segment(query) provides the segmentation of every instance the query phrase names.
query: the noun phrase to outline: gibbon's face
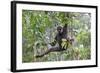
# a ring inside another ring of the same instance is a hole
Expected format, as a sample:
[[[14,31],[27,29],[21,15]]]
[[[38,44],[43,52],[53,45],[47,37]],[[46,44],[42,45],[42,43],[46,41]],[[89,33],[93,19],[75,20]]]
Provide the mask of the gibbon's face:
[[[57,29],[58,34],[62,34],[63,30],[64,29],[60,26],[58,26]]]

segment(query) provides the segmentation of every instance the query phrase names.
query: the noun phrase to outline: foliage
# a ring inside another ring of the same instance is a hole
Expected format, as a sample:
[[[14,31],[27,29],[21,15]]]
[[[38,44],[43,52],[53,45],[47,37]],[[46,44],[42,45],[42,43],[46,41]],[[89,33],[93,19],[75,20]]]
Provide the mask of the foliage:
[[[91,19],[90,13],[86,13],[72,12],[62,12],[46,11],[37,11],[27,10],[23,10],[22,13],[22,51],[22,61],[25,62],[40,62],[51,61],[55,61],[72,60],[83,60],[90,59],[91,57],[91,39],[91,35],[90,31],[91,27],[90,19]],[[35,55],[40,54],[47,50],[48,49],[47,47],[48,43],[52,42],[54,40],[55,36],[56,32],[57,33],[56,29],[58,25],[64,26],[64,24],[68,24],[69,29],[68,30],[68,34],[69,36],[73,36],[75,39],[74,45],[70,48],[68,48],[68,50],[60,52],[54,52],[50,53],[47,55],[41,58],[35,58]]]

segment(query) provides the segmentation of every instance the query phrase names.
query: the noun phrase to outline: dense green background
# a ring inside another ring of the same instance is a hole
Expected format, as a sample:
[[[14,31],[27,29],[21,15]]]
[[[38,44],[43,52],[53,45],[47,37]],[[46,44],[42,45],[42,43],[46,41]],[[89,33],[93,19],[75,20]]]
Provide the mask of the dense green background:
[[[65,12],[43,11],[39,11],[23,10],[22,13],[22,61],[25,62],[39,62],[54,61],[77,60],[86,60],[91,58],[91,31],[90,33],[91,25],[91,14],[89,13],[69,12]],[[36,58],[34,57],[38,54],[40,54],[47,50],[47,44],[53,41],[56,33],[57,33],[56,29],[58,25],[64,26],[65,23],[68,24],[68,32],[69,36],[73,36],[75,40],[74,43],[74,45],[67,50],[65,51],[57,52],[53,52],[48,54],[41,58]]]

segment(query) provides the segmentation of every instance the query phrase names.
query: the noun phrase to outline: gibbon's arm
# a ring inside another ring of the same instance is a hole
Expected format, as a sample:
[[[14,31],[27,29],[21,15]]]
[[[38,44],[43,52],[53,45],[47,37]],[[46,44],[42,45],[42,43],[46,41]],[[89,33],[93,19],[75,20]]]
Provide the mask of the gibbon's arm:
[[[49,43],[51,46],[55,46],[57,42],[56,37],[55,38],[53,42]]]
[[[63,34],[66,34],[67,36],[68,24],[65,24],[63,28]]]

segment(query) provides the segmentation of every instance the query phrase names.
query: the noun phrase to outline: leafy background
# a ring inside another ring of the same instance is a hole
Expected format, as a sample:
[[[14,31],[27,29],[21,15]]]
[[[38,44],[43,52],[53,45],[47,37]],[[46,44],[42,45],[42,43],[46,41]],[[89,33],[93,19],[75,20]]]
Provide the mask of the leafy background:
[[[60,61],[77,60],[84,60],[91,59],[91,31],[90,33],[91,27],[91,15],[90,13],[76,12],[65,12],[47,11],[41,11],[27,10],[23,10],[22,13],[22,60],[24,63],[31,62],[38,62],[55,61]],[[65,51],[57,52],[53,52],[48,54],[43,57],[39,58],[35,58],[36,55],[42,53],[48,49],[47,47],[48,43],[52,42],[53,41],[55,36],[57,32],[56,29],[58,25],[64,26],[65,23],[68,24],[69,29],[68,30],[68,35],[72,37],[74,37],[75,41],[73,43],[72,47]]]

